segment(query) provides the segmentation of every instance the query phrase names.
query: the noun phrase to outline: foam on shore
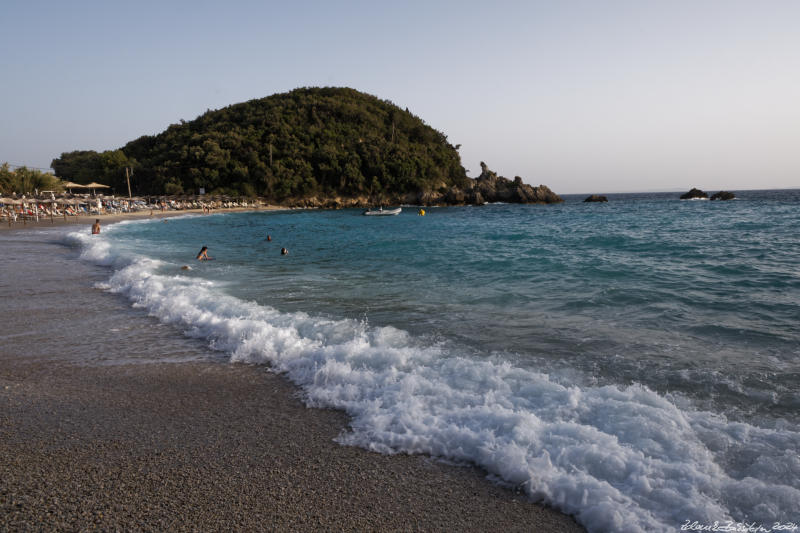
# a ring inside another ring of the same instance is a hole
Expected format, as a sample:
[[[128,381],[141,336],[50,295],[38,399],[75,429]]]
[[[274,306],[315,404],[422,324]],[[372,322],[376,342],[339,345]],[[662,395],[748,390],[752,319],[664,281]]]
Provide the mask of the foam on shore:
[[[160,261],[121,256],[107,238],[71,232],[65,240],[81,247],[83,259],[114,269],[104,289],[127,296],[135,306],[197,338],[207,339],[210,347],[228,355],[230,360],[266,364],[287,376],[302,389],[307,405],[344,409],[352,418],[352,430],[338,438],[343,444],[356,445],[383,453],[422,453],[477,464],[506,483],[521,487],[530,495],[574,516],[591,531],[671,531],[690,521],[708,524],[727,521],[769,523],[789,521],[800,506],[800,433],[781,427],[766,429],[743,423],[733,423],[713,413],[696,411],[637,384],[626,387],[567,386],[550,378],[547,373],[518,368],[507,362],[466,356],[457,346],[427,343],[393,327],[372,327],[361,321],[324,319],[304,313],[287,313],[225,295],[213,282],[200,282],[197,277],[160,274]]]

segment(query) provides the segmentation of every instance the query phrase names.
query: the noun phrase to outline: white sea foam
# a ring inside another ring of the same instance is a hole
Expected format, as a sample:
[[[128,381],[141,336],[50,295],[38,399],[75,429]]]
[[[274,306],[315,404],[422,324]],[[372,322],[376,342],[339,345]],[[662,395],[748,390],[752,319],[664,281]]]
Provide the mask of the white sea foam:
[[[641,385],[592,387],[570,386],[555,382],[545,373],[518,368],[507,362],[467,357],[444,345],[426,345],[406,333],[391,327],[370,327],[359,321],[326,319],[302,313],[287,313],[225,295],[212,283],[177,275],[158,274],[159,262],[144,258],[134,260],[116,255],[106,239],[73,233],[69,238],[83,247],[82,258],[115,268],[106,288],[127,296],[134,305],[196,337],[207,339],[211,348],[229,354],[232,361],[267,363],[301,387],[308,405],[340,408],[352,415],[352,429],[338,440],[384,453],[421,453],[474,463],[531,495],[577,517],[591,531],[674,531],[687,521],[709,524],[731,520],[770,524],[792,520],[800,504],[800,435],[793,428],[761,428],[683,407]]]

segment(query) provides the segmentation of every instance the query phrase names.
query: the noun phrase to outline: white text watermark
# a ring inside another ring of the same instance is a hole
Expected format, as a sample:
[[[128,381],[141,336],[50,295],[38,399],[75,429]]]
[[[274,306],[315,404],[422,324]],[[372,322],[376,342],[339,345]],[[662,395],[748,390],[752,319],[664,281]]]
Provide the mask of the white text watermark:
[[[681,531],[718,532],[749,533],[793,532],[797,532],[800,529],[796,523],[788,522],[787,523],[775,522],[771,524],[766,524],[728,521],[720,522],[716,521],[709,524],[703,523],[696,521],[686,520],[681,527]]]

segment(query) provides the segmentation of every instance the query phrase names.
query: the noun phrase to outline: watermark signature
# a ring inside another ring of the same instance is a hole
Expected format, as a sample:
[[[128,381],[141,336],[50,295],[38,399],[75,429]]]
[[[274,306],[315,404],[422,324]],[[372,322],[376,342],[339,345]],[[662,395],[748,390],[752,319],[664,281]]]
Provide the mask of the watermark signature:
[[[753,522],[754,523],[727,521],[721,522],[716,521],[710,524],[703,523],[696,521],[686,520],[681,527],[681,531],[721,532],[746,533],[796,532],[800,529],[796,523],[788,522],[786,523],[776,522],[766,525]]]

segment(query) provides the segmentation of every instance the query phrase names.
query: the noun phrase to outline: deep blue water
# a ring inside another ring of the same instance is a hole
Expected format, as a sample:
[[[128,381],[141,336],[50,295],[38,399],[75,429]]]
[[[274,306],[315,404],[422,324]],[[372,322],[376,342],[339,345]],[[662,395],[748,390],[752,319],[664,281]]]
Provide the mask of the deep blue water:
[[[686,519],[790,520],[789,511],[800,505],[799,431],[800,416],[800,191],[739,191],[735,202],[679,201],[677,193],[609,195],[609,203],[583,204],[583,196],[567,196],[564,204],[548,206],[507,205],[431,208],[423,218],[410,206],[397,217],[362,217],[359,210],[321,211],[309,210],[227,214],[119,224],[104,230],[101,242],[80,236],[85,258],[113,265],[109,289],[128,295],[135,304],[236,359],[270,364],[302,386],[310,404],[344,408],[354,417],[353,432],[341,440],[381,451],[425,452],[474,462],[509,482],[526,484],[530,494],[574,514],[591,530],[668,530]],[[204,264],[193,259],[203,244],[215,260]]]

